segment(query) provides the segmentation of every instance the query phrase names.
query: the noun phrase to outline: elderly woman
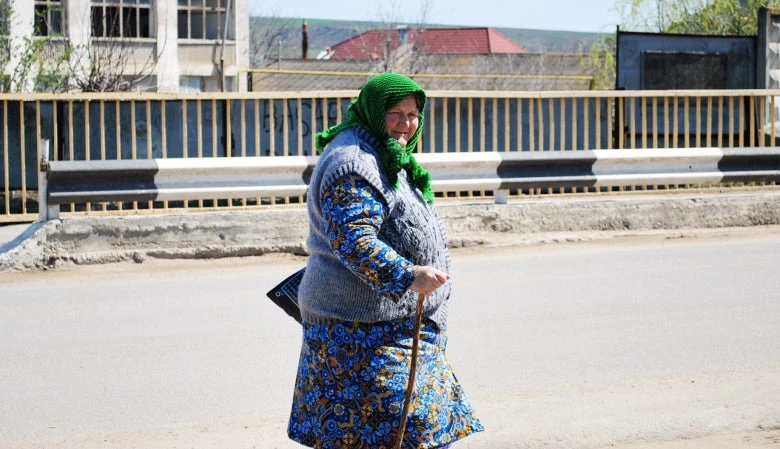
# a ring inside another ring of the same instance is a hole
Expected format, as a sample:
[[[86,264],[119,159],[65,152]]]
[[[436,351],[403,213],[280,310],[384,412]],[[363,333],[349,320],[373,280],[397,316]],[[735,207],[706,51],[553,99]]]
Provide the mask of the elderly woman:
[[[307,243],[310,256],[298,293],[303,325],[303,341],[288,431],[290,438],[304,445],[317,448],[389,448],[397,440],[411,360],[410,353],[415,330],[415,306],[418,294],[425,294],[418,373],[402,447],[407,448],[440,448],[483,429],[445,356],[448,301],[450,296],[450,261],[445,232],[434,211],[430,177],[412,155],[422,132],[426,95],[422,88],[409,78],[396,74],[381,74],[369,80],[349,106],[346,121],[317,135],[317,148],[323,151],[311,178],[308,199],[310,234]]]

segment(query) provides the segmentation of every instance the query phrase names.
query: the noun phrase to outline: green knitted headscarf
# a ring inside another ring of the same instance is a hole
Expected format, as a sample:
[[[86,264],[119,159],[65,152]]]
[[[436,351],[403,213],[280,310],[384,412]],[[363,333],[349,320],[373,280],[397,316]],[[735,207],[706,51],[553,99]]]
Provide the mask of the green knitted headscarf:
[[[316,134],[316,147],[320,151],[342,131],[358,126],[364,127],[378,140],[384,143],[383,147],[378,149],[383,167],[393,185],[397,187],[399,171],[403,169],[408,173],[411,184],[419,188],[428,202],[433,203],[430,174],[418,164],[413,154],[423,129],[424,111],[427,99],[425,92],[415,81],[403,75],[391,73],[384,73],[371,78],[362,88],[357,98],[348,105],[346,121]],[[386,129],[386,112],[413,93],[417,97],[419,110],[419,125],[415,133],[408,141],[406,146],[401,146],[397,139],[390,137]]]

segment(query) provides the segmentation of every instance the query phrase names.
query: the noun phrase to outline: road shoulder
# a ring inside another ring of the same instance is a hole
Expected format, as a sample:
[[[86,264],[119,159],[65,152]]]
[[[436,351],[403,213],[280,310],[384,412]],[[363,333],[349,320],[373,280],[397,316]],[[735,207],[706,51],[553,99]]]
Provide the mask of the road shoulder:
[[[698,438],[626,444],[615,444],[598,449],[765,449],[780,448],[780,429],[771,429],[769,430],[759,430],[752,432],[746,432],[712,435]]]

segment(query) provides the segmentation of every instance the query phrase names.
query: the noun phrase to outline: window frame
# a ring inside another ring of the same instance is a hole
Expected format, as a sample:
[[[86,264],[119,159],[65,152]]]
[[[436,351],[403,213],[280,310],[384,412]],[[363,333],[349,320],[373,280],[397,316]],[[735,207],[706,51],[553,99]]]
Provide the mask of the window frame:
[[[154,17],[152,0],[90,0],[90,29],[91,37],[100,38],[129,39],[146,39],[154,37]]]
[[[34,0],[34,36],[39,37],[63,36],[66,31],[65,9],[64,0]]]
[[[7,0],[0,0],[0,36],[6,37],[10,37],[10,23],[11,3]]]
[[[224,33],[224,23],[227,15],[229,21],[227,42],[235,40],[235,25],[234,16],[229,14],[228,6],[229,0],[178,0],[177,11],[177,33],[178,39],[193,40],[222,41]]]

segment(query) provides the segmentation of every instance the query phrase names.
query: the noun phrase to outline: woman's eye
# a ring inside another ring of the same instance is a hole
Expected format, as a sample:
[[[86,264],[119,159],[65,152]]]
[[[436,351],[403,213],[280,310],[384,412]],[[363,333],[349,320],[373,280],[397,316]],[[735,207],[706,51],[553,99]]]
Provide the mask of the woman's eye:
[[[418,118],[419,117],[415,114],[410,114],[406,115],[400,112],[392,112],[388,113],[388,114],[392,119],[397,121],[406,120],[412,121]]]

